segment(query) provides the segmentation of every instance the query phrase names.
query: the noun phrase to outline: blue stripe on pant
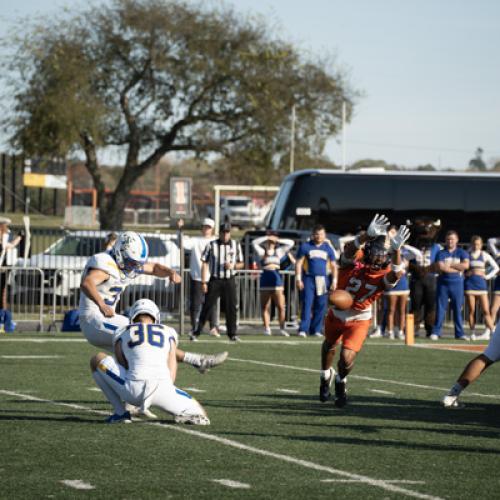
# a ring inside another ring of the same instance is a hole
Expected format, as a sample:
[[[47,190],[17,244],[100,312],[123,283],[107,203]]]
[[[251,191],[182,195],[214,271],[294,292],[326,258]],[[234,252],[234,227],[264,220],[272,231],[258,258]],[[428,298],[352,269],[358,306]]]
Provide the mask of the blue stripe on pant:
[[[303,278],[304,289],[300,292],[301,310],[301,320],[299,330],[311,335],[317,332],[322,332],[323,322],[327,307],[328,293],[320,296],[316,295],[315,277],[305,275]],[[327,280],[327,287],[328,285],[328,278]]]
[[[436,321],[432,333],[440,336],[445,317],[446,312],[448,305],[448,298],[450,301],[453,315],[455,331],[455,338],[460,338],[465,336],[462,321],[462,308],[464,301],[464,283],[463,279],[449,280],[443,280],[438,278],[436,296]]]

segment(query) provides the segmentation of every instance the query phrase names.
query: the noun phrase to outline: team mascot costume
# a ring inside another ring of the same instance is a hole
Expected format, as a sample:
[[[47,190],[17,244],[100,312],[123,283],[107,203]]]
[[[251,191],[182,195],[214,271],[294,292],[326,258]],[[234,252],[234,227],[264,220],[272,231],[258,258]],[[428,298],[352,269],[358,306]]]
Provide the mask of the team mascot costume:
[[[410,285],[411,307],[415,320],[415,324],[417,331],[422,319],[422,308],[426,333],[427,337],[431,335],[435,319],[436,305],[436,286],[437,276],[434,266],[436,255],[442,247],[436,242],[441,226],[441,221],[433,219],[429,217],[422,216],[417,218],[412,221],[407,221],[407,225],[411,227],[411,237],[410,244],[422,252],[422,259],[410,261],[409,268],[411,275]]]

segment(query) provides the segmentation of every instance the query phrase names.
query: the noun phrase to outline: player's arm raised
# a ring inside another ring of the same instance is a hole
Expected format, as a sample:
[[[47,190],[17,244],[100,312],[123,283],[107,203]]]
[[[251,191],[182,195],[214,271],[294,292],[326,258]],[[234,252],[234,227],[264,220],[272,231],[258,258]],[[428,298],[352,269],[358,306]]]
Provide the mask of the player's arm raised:
[[[90,269],[83,278],[80,287],[81,291],[98,306],[100,310],[105,317],[113,317],[115,314],[113,308],[106,304],[104,300],[97,290],[97,286],[101,284],[109,279],[109,274],[99,269]]]
[[[399,228],[395,236],[390,239],[390,243],[392,251],[391,264],[391,270],[386,277],[386,281],[391,284],[396,283],[402,276],[405,270],[405,263],[402,262],[401,255],[401,249],[410,236],[410,231],[407,226],[403,225],[399,227]]]
[[[143,273],[147,275],[151,275],[162,278],[169,278],[172,282],[177,284],[181,282],[181,278],[176,272],[176,271],[164,265],[158,263],[146,262],[143,267]]]
[[[363,245],[367,242],[375,239],[380,236],[387,234],[387,229],[390,223],[386,216],[382,214],[376,214],[370,223],[366,232],[363,231],[359,234],[351,241],[346,244],[344,248],[344,257],[349,261],[354,260],[357,252],[360,248]]]

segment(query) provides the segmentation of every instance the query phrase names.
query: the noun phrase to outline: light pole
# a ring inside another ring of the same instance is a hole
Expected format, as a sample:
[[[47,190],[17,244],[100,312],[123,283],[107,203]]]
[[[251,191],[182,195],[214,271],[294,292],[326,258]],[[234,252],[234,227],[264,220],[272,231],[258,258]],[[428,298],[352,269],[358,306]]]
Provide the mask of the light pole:
[[[346,103],[344,100],[342,103],[342,171],[346,171],[346,139],[345,135],[346,121]]]
[[[292,106],[291,125],[291,130],[290,151],[290,173],[294,173],[294,160],[295,138],[295,124],[296,114],[295,105]]]

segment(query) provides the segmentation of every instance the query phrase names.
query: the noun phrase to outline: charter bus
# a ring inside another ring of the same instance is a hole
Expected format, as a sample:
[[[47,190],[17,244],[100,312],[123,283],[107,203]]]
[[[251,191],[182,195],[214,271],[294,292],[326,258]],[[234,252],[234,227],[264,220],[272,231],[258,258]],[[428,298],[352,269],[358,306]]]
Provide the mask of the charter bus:
[[[385,171],[381,172],[320,170],[309,169],[295,172],[285,178],[275,199],[267,220],[267,227],[283,234],[295,234],[298,240],[307,237],[315,224],[323,224],[329,234],[336,235],[352,234],[367,226],[375,213],[384,213],[392,223],[399,225],[418,216],[428,216],[441,221],[440,239],[444,239],[445,232],[450,228],[458,231],[461,242],[468,242],[473,234],[479,234],[485,239],[500,236],[500,173],[417,172]]]

